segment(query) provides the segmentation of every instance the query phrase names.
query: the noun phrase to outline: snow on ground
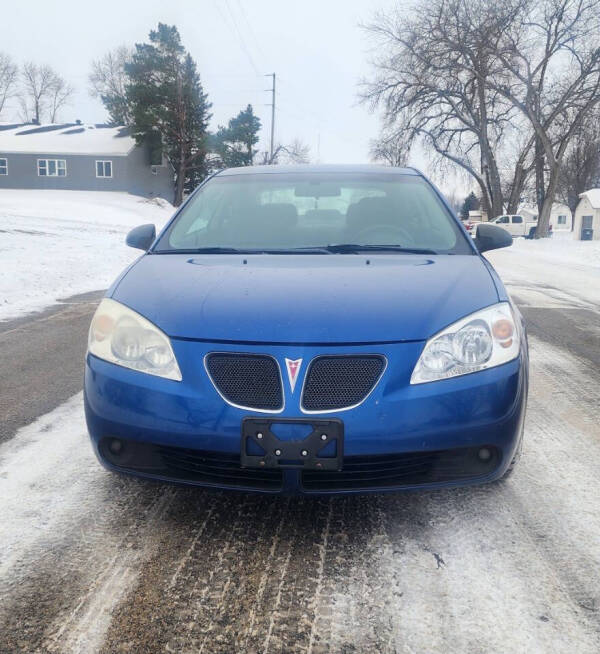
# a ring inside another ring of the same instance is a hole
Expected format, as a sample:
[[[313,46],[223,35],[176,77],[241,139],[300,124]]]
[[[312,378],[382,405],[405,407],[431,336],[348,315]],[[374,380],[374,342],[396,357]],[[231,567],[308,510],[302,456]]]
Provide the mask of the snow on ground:
[[[584,362],[543,341],[531,339],[532,386],[523,461],[507,483],[427,493],[301,500],[213,493],[137,481],[110,474],[96,462],[86,435],[81,393],[20,431],[0,448],[0,650],[60,652],[171,651],[203,651],[326,652],[449,652],[598,654],[598,604],[600,521],[596,505],[600,484],[597,371]],[[557,376],[567,391],[556,394]]]
[[[575,302],[579,305],[596,311],[600,301],[600,241],[584,241],[574,240],[570,232],[558,232],[551,239],[528,240],[522,238],[514,239],[512,247],[491,251],[485,254],[497,270],[510,293],[512,287],[518,286],[518,295],[521,302],[530,306],[559,306]]]
[[[76,191],[1,189],[0,197],[0,321],[38,310],[55,303],[59,299],[80,293],[107,288],[121,270],[139,256],[140,252],[127,247],[124,241],[126,233],[136,225],[153,222],[159,230],[172,213],[174,208],[165,200],[150,200],[125,193]]]
[[[511,251],[521,256],[539,258],[550,263],[580,264],[600,268],[600,240],[592,241],[583,241],[575,239],[573,233],[569,231],[560,231],[556,230],[552,238],[532,240],[521,238],[514,239]]]
[[[44,651],[75,652],[97,652],[109,624],[112,609],[124,596],[135,580],[140,562],[149,556],[153,543],[151,529],[171,491],[166,488],[146,498],[140,498],[140,487],[134,483],[122,486],[97,463],[87,436],[83,412],[82,392],[71,399],[18,432],[13,440],[0,446],[0,491],[2,519],[0,525],[0,596],[4,597],[15,588],[10,579],[19,578],[25,588],[29,574],[50,575],[57,564],[48,560],[58,555],[66,575],[59,591],[64,596],[69,595],[69,581],[76,576],[81,584],[75,597],[69,596],[72,603],[65,612],[60,601],[49,601],[50,607],[37,605],[36,611],[43,622],[44,610],[55,609],[60,613],[57,623],[50,628],[52,640],[61,643],[57,649],[43,647]],[[112,523],[120,514],[119,503],[139,508],[139,514],[125,526]],[[59,555],[65,546],[64,535],[74,528],[78,551],[76,556]],[[104,508],[99,512],[98,493],[104,497],[105,491],[108,495]],[[0,626],[7,619],[0,605]],[[17,651],[4,648],[0,632],[0,651]],[[81,552],[88,560],[81,566]],[[18,651],[34,651],[24,647]]]

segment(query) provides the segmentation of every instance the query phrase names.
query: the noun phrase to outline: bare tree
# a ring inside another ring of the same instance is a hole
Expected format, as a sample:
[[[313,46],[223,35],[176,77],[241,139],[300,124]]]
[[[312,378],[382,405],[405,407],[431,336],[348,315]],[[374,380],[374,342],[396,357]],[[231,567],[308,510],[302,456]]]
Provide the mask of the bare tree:
[[[506,148],[501,158],[504,164],[504,168],[501,167],[501,174],[505,211],[509,214],[516,214],[524,196],[530,191],[532,175],[535,168],[534,146],[535,136],[526,124],[522,130],[526,135],[525,139],[519,138],[513,147]]]
[[[73,87],[66,82],[63,78],[56,74],[54,74],[50,90],[49,104],[49,110],[50,122],[53,123],[57,122],[58,118],[58,113],[60,109],[69,103],[73,95],[74,91]]]
[[[39,65],[29,62],[23,65],[21,73],[21,87],[19,97],[24,119],[39,124],[45,114],[49,112],[51,117],[55,117],[56,111],[53,110],[54,102],[58,103],[57,109],[65,103],[68,98],[69,94],[61,102],[61,97],[63,97],[66,85],[50,66],[44,65]]]
[[[600,4],[595,0],[519,0],[514,19],[507,24],[501,39],[491,44],[492,54],[500,64],[493,77],[487,80],[488,86],[517,108],[530,124],[535,134],[534,144],[536,168],[536,181],[539,216],[536,238],[547,235],[551,210],[557,191],[564,159],[570,144],[580,130],[584,120],[600,102],[600,49],[596,43],[600,29]]]
[[[450,190],[445,193],[445,196],[448,202],[456,214],[459,215],[463,202],[458,192],[454,189],[455,190]]]
[[[8,99],[13,96],[18,76],[18,68],[9,55],[0,52],[0,115]]]
[[[581,193],[600,185],[600,111],[596,110],[584,122],[573,138],[565,154],[562,164],[557,189],[557,195],[569,208],[574,215]]]
[[[371,142],[370,153],[371,159],[376,162],[381,162],[387,165],[400,167],[405,166],[409,152],[406,142],[400,138],[395,134],[389,135],[384,132],[376,139]]]
[[[410,148],[415,139],[421,139],[437,153],[468,172],[478,183],[486,210],[495,216],[503,211],[502,185],[497,157],[498,147],[513,121],[516,109],[499,92],[488,85],[488,79],[496,73],[497,61],[489,44],[498,43],[507,23],[513,20],[515,11],[512,0],[505,3],[496,3],[494,10],[484,10],[488,0],[419,0],[411,16],[402,9],[390,14],[379,13],[366,29],[376,38],[379,52],[384,52],[373,62],[377,73],[374,80],[364,85],[363,100],[370,102],[373,108],[382,108],[386,132],[405,148]]]
[[[310,146],[298,138],[297,138],[287,145],[281,146],[279,153],[279,158],[281,163],[300,164],[306,164],[310,163]]]
[[[132,118],[126,91],[128,77],[125,66],[132,61],[133,51],[125,46],[121,46],[107,53],[100,59],[92,62],[92,71],[89,77],[91,97],[99,97],[109,113],[111,125],[130,125]]]
[[[301,139],[297,138],[288,144],[278,144],[274,149],[272,158],[268,152],[265,152],[263,156],[262,165],[291,164],[305,164],[310,163],[310,146],[305,143]]]

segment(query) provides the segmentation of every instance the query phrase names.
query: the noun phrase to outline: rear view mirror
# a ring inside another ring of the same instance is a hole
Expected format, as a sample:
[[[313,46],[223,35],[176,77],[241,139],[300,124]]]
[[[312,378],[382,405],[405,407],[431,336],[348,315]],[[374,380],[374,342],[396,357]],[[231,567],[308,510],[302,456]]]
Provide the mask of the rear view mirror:
[[[511,234],[503,228],[490,224],[480,224],[477,228],[474,242],[480,253],[487,251],[506,247],[512,245],[513,241]]]
[[[145,224],[134,228],[127,234],[126,243],[128,246],[146,251],[150,248],[156,237],[156,229],[154,224]]]
[[[341,185],[328,182],[320,182],[307,182],[296,184],[294,191],[294,196],[299,197],[319,198],[322,197],[337,197],[341,195]]]

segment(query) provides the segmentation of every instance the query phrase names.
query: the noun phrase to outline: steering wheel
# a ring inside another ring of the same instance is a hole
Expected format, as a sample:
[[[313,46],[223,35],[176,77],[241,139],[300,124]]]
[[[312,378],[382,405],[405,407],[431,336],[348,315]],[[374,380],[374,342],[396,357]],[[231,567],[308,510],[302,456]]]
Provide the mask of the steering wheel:
[[[356,233],[354,239],[361,243],[389,244],[406,245],[410,245],[414,244],[414,239],[408,231],[401,227],[396,225],[382,224],[374,224],[366,227]]]

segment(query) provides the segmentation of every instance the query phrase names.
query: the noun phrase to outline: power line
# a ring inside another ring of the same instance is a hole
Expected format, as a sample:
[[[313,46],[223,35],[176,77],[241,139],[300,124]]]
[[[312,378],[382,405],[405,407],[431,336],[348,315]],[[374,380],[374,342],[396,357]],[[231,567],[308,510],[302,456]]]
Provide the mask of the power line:
[[[250,77],[252,78],[257,77],[261,77],[264,75],[258,74],[255,75],[247,73],[220,73],[214,72],[216,73],[203,73],[202,77],[225,77],[246,78]]]
[[[317,128],[319,135],[324,121],[327,127],[326,133],[329,138],[333,138],[341,143],[347,143],[349,139],[350,135],[348,132],[344,132],[331,128],[331,124],[327,125],[326,121],[311,120],[307,115],[291,110],[286,107],[281,107],[279,104],[278,111],[306,122],[308,117],[308,122],[312,123],[313,127]]]
[[[241,13],[248,28],[248,32],[249,32],[255,44],[257,50],[260,55],[264,58],[264,52],[248,18],[247,14],[240,0],[236,0],[236,3]]]
[[[338,125],[330,118],[317,113],[306,107],[306,105],[302,105],[298,111],[293,110],[288,107],[279,108],[280,110],[301,119],[311,121],[314,125],[319,127],[326,126],[332,131],[336,131],[338,129]],[[283,98],[280,95],[279,102],[281,104],[292,106],[292,102]],[[293,103],[294,108],[298,107],[297,101]],[[343,137],[348,139],[348,134]],[[281,81],[279,77],[277,81]],[[303,113],[299,113],[300,110]]]
[[[259,71],[254,61],[246,44],[242,33],[238,25],[234,15],[229,4],[228,0],[224,0],[227,9],[231,18],[234,27],[237,34],[240,45],[249,62],[257,75],[260,75]],[[218,3],[217,1],[217,6],[220,12],[221,11]],[[222,17],[224,15],[221,13]]]

